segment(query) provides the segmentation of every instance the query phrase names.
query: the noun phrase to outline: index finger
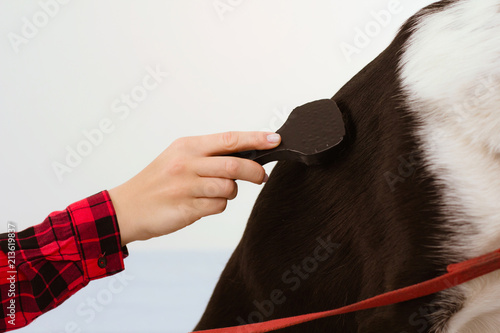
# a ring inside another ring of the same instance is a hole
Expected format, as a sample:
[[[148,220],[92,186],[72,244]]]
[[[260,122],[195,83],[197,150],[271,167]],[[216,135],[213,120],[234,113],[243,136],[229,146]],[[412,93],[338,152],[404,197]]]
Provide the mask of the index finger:
[[[280,135],[272,132],[253,131],[246,132],[230,131],[228,132],[213,134],[203,136],[193,137],[196,142],[194,142],[194,146],[201,154],[206,156],[223,155],[236,152],[250,150],[264,150],[274,148],[279,145],[281,140]]]

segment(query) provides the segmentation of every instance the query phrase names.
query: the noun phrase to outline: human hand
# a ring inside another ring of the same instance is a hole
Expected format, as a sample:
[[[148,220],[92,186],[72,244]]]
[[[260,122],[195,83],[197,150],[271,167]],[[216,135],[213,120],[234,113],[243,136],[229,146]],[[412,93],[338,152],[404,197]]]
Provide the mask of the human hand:
[[[120,230],[122,246],[136,240],[144,240],[174,232],[187,226],[205,216],[221,213],[225,210],[228,200],[234,199],[237,194],[236,178],[260,184],[268,180],[263,167],[256,162],[238,157],[220,156],[239,151],[272,149],[277,146],[281,140],[278,134],[275,142],[269,142],[267,136],[274,133],[262,132],[228,132],[216,134],[181,138],[176,140],[151,163],[133,178],[121,185],[108,191],[115,209]]]

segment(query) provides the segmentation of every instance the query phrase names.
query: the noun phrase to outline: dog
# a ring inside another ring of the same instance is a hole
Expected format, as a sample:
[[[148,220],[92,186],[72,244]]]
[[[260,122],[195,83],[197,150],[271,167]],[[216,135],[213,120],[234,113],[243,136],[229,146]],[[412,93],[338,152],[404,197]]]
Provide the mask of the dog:
[[[334,97],[345,117],[348,135],[343,149],[327,164],[310,167],[291,161],[278,162],[256,201],[243,236],[223,272],[196,330],[240,325],[337,308],[445,274],[447,265],[485,254],[500,247],[500,0],[442,0],[421,10],[404,24],[391,44],[376,58],[347,83]],[[496,271],[451,289],[403,303],[317,320],[276,332],[378,332],[487,333],[500,332],[500,272]]]

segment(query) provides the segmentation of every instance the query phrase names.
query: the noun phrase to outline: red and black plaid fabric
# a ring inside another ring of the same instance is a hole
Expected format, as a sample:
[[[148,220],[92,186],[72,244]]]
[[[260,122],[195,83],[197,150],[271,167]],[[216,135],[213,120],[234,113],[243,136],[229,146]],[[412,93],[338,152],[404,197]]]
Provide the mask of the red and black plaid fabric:
[[[85,286],[91,281],[117,273],[124,269],[123,259],[129,255],[126,247],[121,247],[120,235],[115,212],[107,190],[67,206],[66,210],[52,213],[40,224],[14,234],[15,242],[9,243],[15,245],[15,267],[10,267],[9,244],[7,233],[0,234],[0,293],[1,299],[0,318],[0,333],[25,326],[42,314],[56,307]],[[8,309],[15,307],[15,312]]]

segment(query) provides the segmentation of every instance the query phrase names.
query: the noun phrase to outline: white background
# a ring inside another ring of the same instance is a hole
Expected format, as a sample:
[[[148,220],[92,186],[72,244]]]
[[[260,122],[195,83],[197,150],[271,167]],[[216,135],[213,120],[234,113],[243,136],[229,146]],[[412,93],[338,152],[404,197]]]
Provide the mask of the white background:
[[[64,209],[70,203],[124,182],[142,169],[178,137],[213,133],[231,130],[276,130],[293,108],[313,100],[331,97],[345,83],[388,45],[403,22],[420,8],[432,2],[428,0],[400,1],[401,11],[391,15],[389,23],[372,32],[369,42],[348,58],[341,50],[342,45],[353,45],[358,29],[372,28],[377,24],[372,12],[386,11],[391,0],[320,1],[270,0],[201,0],[155,1],[151,0],[73,1],[62,5],[44,23],[42,5],[55,0],[28,1],[4,0],[0,4],[0,213],[0,232],[4,232],[8,221],[15,221],[20,229],[39,223],[52,211]],[[239,182],[239,197],[230,203],[223,214],[205,218],[180,232],[153,240],[129,245],[131,257],[126,260],[127,269],[135,277],[135,287],[123,290],[121,305],[140,301],[142,284],[149,283],[154,272],[147,251],[172,254],[197,253],[201,256],[216,250],[222,251],[207,278],[188,280],[206,287],[198,289],[187,286],[175,302],[169,292],[178,287],[158,282],[154,293],[163,308],[156,313],[137,304],[133,311],[136,320],[147,314],[152,325],[147,331],[170,329],[181,332],[193,327],[203,308],[227,256],[239,241],[260,186]],[[59,180],[53,169],[53,162],[65,163],[68,146],[73,149],[86,138],[82,132],[97,128],[101,120],[109,117],[115,127],[80,163]],[[113,102],[142,84],[148,67],[166,72],[168,76],[123,120],[112,108]],[[65,313],[75,316],[75,309],[85,298],[86,289],[56,310],[39,319],[38,323],[24,332],[44,331]],[[105,310],[111,312],[88,323],[80,319],[80,329],[91,332],[114,331],[106,326],[128,319],[111,313],[118,303],[113,301]],[[13,35],[23,39],[26,22],[37,23],[42,26],[17,46],[12,43]],[[191,272],[186,258],[183,265],[171,269],[172,276],[181,281]],[[229,4],[226,12],[218,12],[214,6],[217,2]],[[155,264],[165,266],[174,262],[166,260]],[[178,313],[190,313],[182,320]],[[62,332],[63,322],[56,328]],[[265,167],[269,172],[274,163]]]

